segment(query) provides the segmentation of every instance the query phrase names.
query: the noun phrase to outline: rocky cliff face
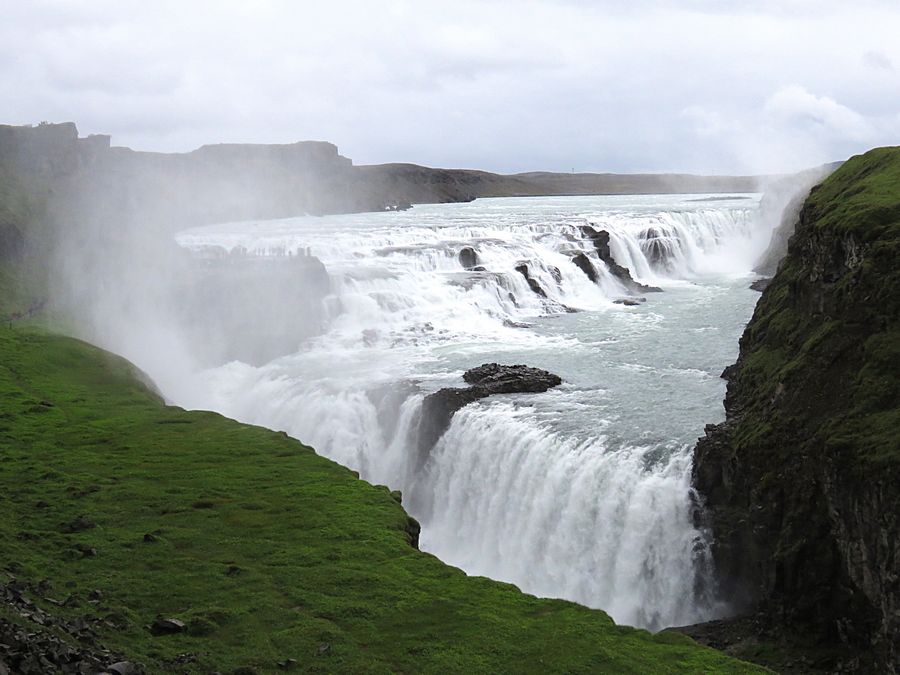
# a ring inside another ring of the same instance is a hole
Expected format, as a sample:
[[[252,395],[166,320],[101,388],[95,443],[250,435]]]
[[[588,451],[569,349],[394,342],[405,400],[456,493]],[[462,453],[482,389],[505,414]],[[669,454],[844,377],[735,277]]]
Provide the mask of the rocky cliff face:
[[[895,673],[900,664],[900,309],[900,148],[882,148],[851,159],[814,190],[801,209],[796,231],[775,277],[763,294],[741,340],[739,361],[727,370],[726,422],[708,428],[695,449],[694,484],[707,503],[722,587],[738,613],[761,612],[759,625],[805,646],[843,645],[846,650],[818,664],[824,669],[842,668]]]

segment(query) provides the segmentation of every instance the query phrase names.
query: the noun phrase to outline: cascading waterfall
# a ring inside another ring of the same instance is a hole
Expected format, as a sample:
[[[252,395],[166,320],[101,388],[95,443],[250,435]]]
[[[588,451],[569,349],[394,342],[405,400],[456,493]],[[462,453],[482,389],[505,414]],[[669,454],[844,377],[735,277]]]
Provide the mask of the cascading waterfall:
[[[712,207],[679,197],[483,199],[471,204],[415,207],[411,212],[293,219],[198,228],[180,234],[179,243],[192,250],[243,248],[256,255],[284,255],[309,249],[325,263],[332,280],[327,332],[302,344],[297,352],[257,368],[237,362],[200,372],[183,392],[166,392],[178,404],[209,409],[290,433],[370,480],[403,490],[405,507],[423,523],[422,547],[465,570],[516,583],[525,591],[573,600],[608,611],[617,621],[653,629],[707,619],[719,609],[709,592],[705,534],[694,525],[695,504],[690,491],[690,442],[717,412],[723,389],[717,373],[729,362],[754,297],[734,275],[746,274],[769,235],[757,227],[755,198],[740,198]],[[421,468],[413,461],[419,412],[423,396],[444,386],[461,386],[461,371],[486,361],[521,362],[548,369],[564,377],[564,386],[545,394],[492,397],[460,410]],[[584,225],[609,232],[612,256],[642,282],[665,287],[639,308],[624,308],[611,302],[628,293],[599,258]],[[572,260],[580,252],[590,259],[598,276],[596,284]],[[466,246],[476,251],[477,267],[465,270],[458,254]],[[523,263],[545,297],[535,292],[519,268]]]
[[[690,455],[684,447],[648,468],[648,446],[625,446],[612,453],[603,435],[581,441],[549,430],[531,419],[528,409],[502,404],[464,409],[435,449],[428,471],[429,494],[423,496],[432,506],[421,510],[429,516],[423,545],[440,557],[456,560],[463,568],[510,581],[541,595],[558,595],[603,608],[624,623],[657,628],[696,620],[694,583],[705,562],[706,549],[702,534],[686,532],[693,506],[689,498]]]

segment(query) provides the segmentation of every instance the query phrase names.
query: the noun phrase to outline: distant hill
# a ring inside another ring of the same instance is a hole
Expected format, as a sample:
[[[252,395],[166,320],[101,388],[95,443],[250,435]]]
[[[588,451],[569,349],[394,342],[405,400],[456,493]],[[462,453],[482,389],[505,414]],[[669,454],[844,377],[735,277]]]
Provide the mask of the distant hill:
[[[162,223],[171,228],[231,220],[385,210],[410,204],[460,202],[482,197],[555,195],[742,192],[757,190],[758,180],[751,176],[704,176],[680,174],[577,174],[539,172],[505,175],[475,170],[431,168],[410,164],[353,165],[332,143],[307,141],[281,145],[230,144],[208,145],[187,153],[141,152],[111,145],[109,136],[95,135],[79,138],[75,123],[62,123],[26,127],[0,126],[0,165],[15,168],[14,173],[64,181],[69,190],[65,208],[95,218],[142,223]]]

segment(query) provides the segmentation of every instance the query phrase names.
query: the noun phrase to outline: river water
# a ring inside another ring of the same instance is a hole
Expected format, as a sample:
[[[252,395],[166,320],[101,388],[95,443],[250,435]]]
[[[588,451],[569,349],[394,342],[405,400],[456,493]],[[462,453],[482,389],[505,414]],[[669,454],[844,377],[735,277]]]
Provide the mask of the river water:
[[[179,244],[197,250],[244,248],[262,256],[310,251],[324,262],[332,282],[325,334],[298,343],[296,352],[256,368],[238,361],[197,373],[184,392],[165,392],[184,407],[212,409],[237,419],[285,431],[370,480],[403,491],[405,508],[422,523],[421,548],[470,573],[514,583],[528,593],[568,599],[608,611],[617,622],[654,629],[709,619],[724,611],[711,586],[707,534],[695,525],[696,501],[690,491],[691,450],[704,425],[722,420],[723,368],[735,359],[740,335],[759,295],[748,289],[752,266],[771,234],[757,222],[758,196],[659,195],[480,199],[472,203],[417,206],[410,211],[233,223],[180,232]],[[444,386],[465,386],[460,375],[468,368],[493,361],[546,368],[562,377],[563,385],[546,393],[494,396],[458,411],[445,435],[422,458],[416,451],[418,416],[423,396]],[[599,259],[582,225],[608,230],[613,256],[642,282],[664,288],[635,307],[612,302],[628,295]],[[579,250],[591,257],[600,279],[594,284],[571,260]],[[458,252],[473,247],[483,272],[463,269]],[[515,268],[524,262],[547,296],[538,296]]]

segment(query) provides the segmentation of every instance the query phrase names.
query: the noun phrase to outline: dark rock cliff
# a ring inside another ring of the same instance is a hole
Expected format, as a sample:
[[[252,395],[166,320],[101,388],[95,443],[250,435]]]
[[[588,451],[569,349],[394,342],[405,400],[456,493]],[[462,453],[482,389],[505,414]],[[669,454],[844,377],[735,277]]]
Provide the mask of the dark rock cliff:
[[[851,159],[813,191],[802,208],[787,254],[759,302],[741,340],[738,362],[727,370],[726,422],[708,428],[695,449],[694,484],[707,503],[721,586],[736,613],[757,614],[760,630],[806,647],[842,647],[815,667],[825,670],[838,669],[896,673],[900,665],[900,306],[900,148],[881,148]]]

